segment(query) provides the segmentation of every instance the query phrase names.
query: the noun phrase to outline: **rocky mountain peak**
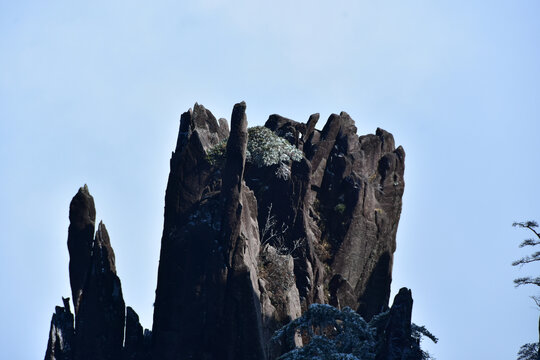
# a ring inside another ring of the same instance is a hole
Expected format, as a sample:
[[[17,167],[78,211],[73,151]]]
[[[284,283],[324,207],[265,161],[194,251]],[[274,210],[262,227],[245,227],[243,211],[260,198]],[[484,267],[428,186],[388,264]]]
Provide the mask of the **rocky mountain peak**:
[[[209,110],[198,104],[181,115],[178,140],[170,161],[170,171],[165,197],[165,211],[152,334],[144,334],[133,309],[125,307],[110,240],[104,224],[100,223],[94,237],[95,211],[94,202],[85,184],[74,197],[70,206],[70,226],[68,231],[69,267],[75,313],[74,327],[68,304],[54,313],[46,359],[59,359],[62,352],[75,359],[274,359],[287,350],[269,340],[276,330],[302,314],[312,303],[326,303],[339,308],[350,307],[368,320],[375,315],[388,310],[393,259],[404,185],[404,149],[395,147],[393,136],[381,128],[371,135],[358,136],[355,123],[347,113],[331,114],[321,131],[315,128],[321,115],[313,113],[305,123],[273,114],[263,126],[248,129],[246,103],[234,105],[229,129],[226,119],[217,120]],[[389,316],[402,327],[410,324],[410,311],[409,317]],[[58,346],[59,333],[70,342],[69,346]]]

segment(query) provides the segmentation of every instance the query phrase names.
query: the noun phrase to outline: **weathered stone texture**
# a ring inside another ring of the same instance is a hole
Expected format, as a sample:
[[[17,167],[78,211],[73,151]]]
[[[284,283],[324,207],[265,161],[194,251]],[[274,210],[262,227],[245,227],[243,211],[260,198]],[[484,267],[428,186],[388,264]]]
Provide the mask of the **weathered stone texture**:
[[[403,190],[404,151],[395,147],[392,135],[378,128],[376,134],[358,137],[353,120],[345,113],[331,115],[322,131],[314,129],[320,115],[313,114],[305,124],[273,114],[264,125],[303,151],[306,157],[299,162],[289,163],[290,176],[286,178],[275,176],[277,166],[260,167],[246,162],[247,123],[244,102],[234,106],[224,165],[207,162],[207,151],[227,137],[225,122],[217,123],[214,116],[200,105],[182,115],[179,140],[171,161],[171,172],[166,193],[165,221],[154,317],[153,346],[155,356],[161,359],[187,359],[193,357],[215,359],[273,358],[279,350],[268,347],[268,341],[274,330],[296,317],[313,302],[327,302],[339,307],[351,306],[368,318],[388,308],[395,238],[400,214]],[[266,240],[262,233],[269,218],[277,229],[284,229],[279,239]],[[276,276],[268,257],[281,264],[280,277]]]
[[[271,114],[265,126],[303,152],[303,159],[262,167],[249,162],[246,150],[248,141],[246,103],[234,105],[230,127],[224,119],[217,120],[211,112],[198,104],[181,116],[178,140],[170,161],[170,171],[165,197],[164,221],[152,332],[144,332],[133,309],[125,307],[119,278],[116,273],[115,258],[105,226],[101,222],[94,237],[95,215],[94,202],[86,186],[81,188],[71,203],[68,241],[70,278],[75,311],[75,327],[68,303],[54,313],[46,359],[98,360],[102,359],[153,360],[194,359],[211,360],[274,359],[284,350],[269,341],[275,330],[299,316],[311,303],[327,303],[341,308],[347,306],[355,309],[368,320],[388,308],[396,234],[401,211],[405,154],[403,148],[395,146],[393,135],[381,129],[370,135],[357,136],[355,123],[347,113],[332,114],[321,131],[316,129],[320,114],[312,114],[306,123]],[[391,341],[410,337],[411,294],[401,291],[396,298],[385,333]],[[215,162],[209,157],[212,149],[226,140],[225,160]]]

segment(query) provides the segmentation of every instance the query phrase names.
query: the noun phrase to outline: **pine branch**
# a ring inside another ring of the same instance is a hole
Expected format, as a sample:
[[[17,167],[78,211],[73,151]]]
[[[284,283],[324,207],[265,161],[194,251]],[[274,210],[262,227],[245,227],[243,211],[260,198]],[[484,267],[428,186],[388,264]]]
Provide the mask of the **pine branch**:
[[[523,278],[518,278],[514,280],[515,286],[517,287],[523,285],[533,285],[540,286],[540,277],[533,278],[529,277],[521,277]]]
[[[536,252],[530,256],[526,256],[520,259],[513,262],[512,265],[513,266],[521,265],[534,262],[540,260],[540,251]]]
[[[535,246],[540,244],[540,241],[537,241],[533,239],[526,239],[518,246],[521,248],[522,248],[526,246]]]

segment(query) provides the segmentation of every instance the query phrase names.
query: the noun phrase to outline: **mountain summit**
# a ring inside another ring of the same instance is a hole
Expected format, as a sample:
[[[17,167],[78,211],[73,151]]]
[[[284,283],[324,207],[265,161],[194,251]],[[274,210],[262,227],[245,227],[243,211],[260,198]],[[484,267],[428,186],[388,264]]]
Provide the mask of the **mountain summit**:
[[[68,243],[74,315],[67,298],[53,315],[45,360],[60,359],[164,359],[274,359],[291,349],[271,340],[275,331],[302,315],[314,303],[328,304],[340,309],[350,307],[368,321],[376,315],[388,310],[396,236],[402,204],[405,151],[395,146],[393,135],[381,129],[370,135],[358,136],[354,122],[347,113],[332,114],[321,130],[315,129],[320,114],[311,115],[306,124],[272,114],[263,126],[248,128],[245,102],[234,105],[229,126],[225,119],[216,119],[210,111],[198,104],[181,116],[178,140],[170,162],[170,172],[165,197],[164,221],[152,331],[143,331],[134,310],[124,304],[120,281],[116,273],[114,254],[105,226],[101,222],[95,235],[95,212],[94,201],[86,186],[80,189],[71,202]],[[401,289],[384,327],[388,345],[410,338],[412,299],[410,291]],[[394,359],[387,351],[381,350],[378,359]],[[303,340],[299,335],[295,346],[301,346]]]

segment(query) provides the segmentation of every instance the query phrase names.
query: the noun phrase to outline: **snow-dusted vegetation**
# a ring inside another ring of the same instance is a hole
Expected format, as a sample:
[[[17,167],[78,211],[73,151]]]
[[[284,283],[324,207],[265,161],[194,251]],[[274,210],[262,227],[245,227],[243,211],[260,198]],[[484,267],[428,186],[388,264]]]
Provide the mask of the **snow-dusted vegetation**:
[[[286,165],[291,161],[300,161],[303,156],[302,152],[283,138],[280,137],[269,129],[263,126],[256,126],[248,129],[248,140],[246,156],[247,162],[260,167],[279,165],[276,175],[286,178],[290,171],[284,170],[282,165]],[[212,164],[217,164],[222,163],[226,155],[227,138],[225,139],[207,151],[207,160]]]
[[[312,304],[304,314],[278,330],[272,340],[279,342],[292,349],[280,357],[279,360],[373,360],[385,345],[385,329],[389,315],[388,311],[375,316],[370,322],[366,322],[358,313],[348,307],[341,310],[326,304]],[[420,340],[424,336],[437,343],[437,338],[424,327],[413,324],[410,333],[410,348],[388,349],[391,354],[398,355],[400,359],[420,359],[427,360],[432,358],[429,354],[420,349]],[[297,345],[300,338],[303,346]]]
[[[303,155],[302,152],[292,145],[286,140],[280,137],[266,127],[260,126],[256,126],[248,129],[248,143],[247,147],[248,153],[247,160],[259,167],[276,165],[282,163],[292,161],[300,161]]]

